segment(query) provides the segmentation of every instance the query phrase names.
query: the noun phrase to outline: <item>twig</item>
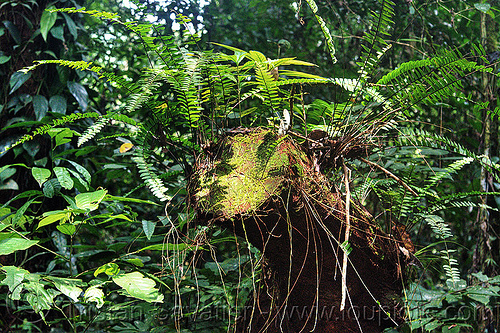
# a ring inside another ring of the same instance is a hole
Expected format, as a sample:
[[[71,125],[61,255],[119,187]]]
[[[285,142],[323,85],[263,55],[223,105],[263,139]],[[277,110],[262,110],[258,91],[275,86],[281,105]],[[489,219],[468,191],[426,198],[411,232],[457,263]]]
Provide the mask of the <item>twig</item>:
[[[363,162],[372,166],[376,167],[382,171],[395,180],[407,190],[415,196],[419,197],[418,196],[418,194],[413,190],[405,183],[400,179],[389,171],[384,168],[381,166],[373,162],[372,162],[360,157],[359,159]]]
[[[340,307],[340,311],[343,311],[345,307],[346,296],[347,290],[347,268],[348,258],[347,245],[349,240],[350,232],[350,193],[349,184],[351,172],[346,166],[343,161],[344,176],[344,180],[346,189],[346,203],[345,207],[346,211],[346,226],[344,240],[344,246],[342,247],[344,254],[343,253],[342,276],[342,290],[341,288],[342,295]]]

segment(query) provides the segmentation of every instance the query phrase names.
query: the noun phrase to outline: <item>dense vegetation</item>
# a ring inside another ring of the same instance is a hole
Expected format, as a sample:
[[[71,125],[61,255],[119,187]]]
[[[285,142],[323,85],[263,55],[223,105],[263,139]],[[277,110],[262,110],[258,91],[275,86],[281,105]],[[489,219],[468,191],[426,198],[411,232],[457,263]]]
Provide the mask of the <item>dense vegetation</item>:
[[[137,2],[129,7],[113,1],[7,1],[0,3],[0,127],[0,279],[3,300],[0,322],[4,331],[105,332],[214,332],[254,330],[290,330],[343,331],[335,324],[312,310],[296,323],[286,305],[297,295],[291,291],[304,272],[317,272],[317,291],[295,290],[318,299],[329,292],[320,285],[329,263],[335,274],[336,306],[347,302],[346,310],[355,330],[373,331],[360,314],[352,315],[357,286],[368,285],[359,295],[368,292],[386,331],[494,332],[499,330],[500,195],[497,109],[498,11],[494,3],[439,2],[343,1],[212,1],[202,6],[199,2]],[[257,133],[271,133],[259,138],[251,170],[236,162],[238,142]],[[257,222],[278,212],[288,223],[262,233]],[[265,198],[248,198],[255,184],[235,185],[243,177],[265,182]],[[292,257],[311,251],[337,257],[336,262],[305,256],[299,271]],[[324,248],[294,242],[309,230]],[[377,276],[365,277],[360,251],[369,257]],[[329,209],[334,206],[336,227],[323,226]],[[281,302],[276,309],[269,305],[270,319],[258,312],[274,300]],[[381,290],[378,283],[393,279],[398,286]],[[281,248],[287,260],[281,269],[275,261]],[[280,229],[288,242],[271,243]],[[294,204],[270,204],[289,199]]]

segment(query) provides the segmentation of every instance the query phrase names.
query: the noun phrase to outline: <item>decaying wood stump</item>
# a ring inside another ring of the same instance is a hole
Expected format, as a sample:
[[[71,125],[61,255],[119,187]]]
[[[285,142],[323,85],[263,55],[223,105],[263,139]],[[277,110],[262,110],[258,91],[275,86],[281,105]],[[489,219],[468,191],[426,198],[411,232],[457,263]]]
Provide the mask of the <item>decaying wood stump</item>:
[[[347,272],[347,296],[345,309],[341,311],[343,247],[346,217],[345,198],[336,190],[341,184],[332,184],[318,171],[308,154],[289,137],[279,137],[269,130],[257,128],[247,132],[228,136],[215,145],[207,147],[205,156],[199,160],[189,186],[191,198],[201,221],[229,228],[262,251],[263,258],[261,284],[248,304],[253,305],[253,313],[245,310],[236,330],[242,332],[378,332],[401,321],[401,316],[398,298],[402,290],[402,252],[408,252],[409,243],[400,241],[394,236],[384,234],[364,209],[354,203],[350,205],[350,251]]]

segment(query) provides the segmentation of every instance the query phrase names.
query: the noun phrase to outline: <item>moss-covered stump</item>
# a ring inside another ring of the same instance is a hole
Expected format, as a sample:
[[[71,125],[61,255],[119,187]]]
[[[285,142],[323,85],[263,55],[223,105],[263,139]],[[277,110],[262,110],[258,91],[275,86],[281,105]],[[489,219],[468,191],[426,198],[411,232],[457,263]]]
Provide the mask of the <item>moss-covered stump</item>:
[[[339,244],[343,243],[346,222],[345,201],[324,176],[316,171],[306,152],[289,137],[277,137],[273,132],[258,128],[247,132],[228,136],[218,144],[210,147],[203,158],[199,160],[189,186],[190,193],[200,220],[229,228],[261,250],[264,259],[260,286],[248,304],[254,306],[253,316],[248,309],[238,323],[237,332],[379,332],[401,320],[397,300],[402,288],[400,251],[406,252],[403,243],[391,236],[386,235],[373,223],[369,214],[355,204],[351,204],[350,219],[351,229],[349,243],[351,247],[347,271],[347,297],[345,309],[340,311],[342,288],[341,276],[343,252]]]

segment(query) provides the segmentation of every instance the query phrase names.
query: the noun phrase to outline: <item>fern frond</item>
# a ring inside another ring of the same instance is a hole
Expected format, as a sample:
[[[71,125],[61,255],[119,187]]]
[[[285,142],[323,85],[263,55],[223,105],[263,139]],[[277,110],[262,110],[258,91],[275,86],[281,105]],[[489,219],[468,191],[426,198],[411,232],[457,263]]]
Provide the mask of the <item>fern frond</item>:
[[[153,166],[146,161],[142,147],[137,147],[134,154],[135,155],[132,159],[136,164],[139,170],[139,174],[153,194],[161,201],[166,201],[172,199],[168,194],[168,189],[160,178],[157,174]]]
[[[364,82],[375,72],[375,69],[381,57],[387,50],[389,46],[385,39],[390,37],[390,29],[395,25],[392,19],[394,16],[394,10],[395,4],[389,0],[379,0],[381,7],[379,15],[372,11],[372,29],[365,34],[365,39],[368,45],[369,46],[362,45],[363,49],[360,59],[357,63],[360,68],[359,72],[361,81]]]
[[[337,60],[335,56],[336,51],[333,43],[333,39],[327,26],[322,17],[318,15],[318,9],[317,5],[314,0],[306,0],[314,15],[319,24],[322,31],[326,40],[327,46],[328,46],[330,55],[334,64],[338,61]]]
[[[460,155],[472,158],[483,166],[500,182],[500,178],[495,171],[500,171],[500,165],[493,162],[488,156],[475,154],[458,143],[441,135],[423,130],[417,129],[404,128],[400,129],[401,135],[396,139],[397,145],[417,147],[419,146],[428,147],[446,150]]]
[[[59,60],[38,60],[34,61],[34,65],[22,69],[19,71],[26,73],[33,70],[42,65],[51,64],[55,64],[61,66],[79,70],[84,71],[88,71],[97,74],[99,78],[106,78],[106,80],[117,84],[119,88],[126,89],[128,93],[134,93],[140,90],[140,87],[134,83],[128,82],[122,78],[111,73],[107,72],[101,67],[93,64],[92,62],[80,61],[63,60],[57,59]]]
[[[86,112],[84,113],[76,113],[57,119],[53,119],[52,123],[44,125],[38,128],[31,133],[23,136],[17,141],[9,146],[5,147],[3,153],[14,147],[24,143],[31,140],[36,136],[45,134],[55,127],[74,122],[81,119],[90,118],[97,118],[101,116],[96,112]]]
[[[77,147],[81,146],[93,138],[97,133],[101,132],[102,129],[108,122],[110,120],[103,117],[101,117],[96,122],[86,129],[84,133],[80,136],[77,143]]]

